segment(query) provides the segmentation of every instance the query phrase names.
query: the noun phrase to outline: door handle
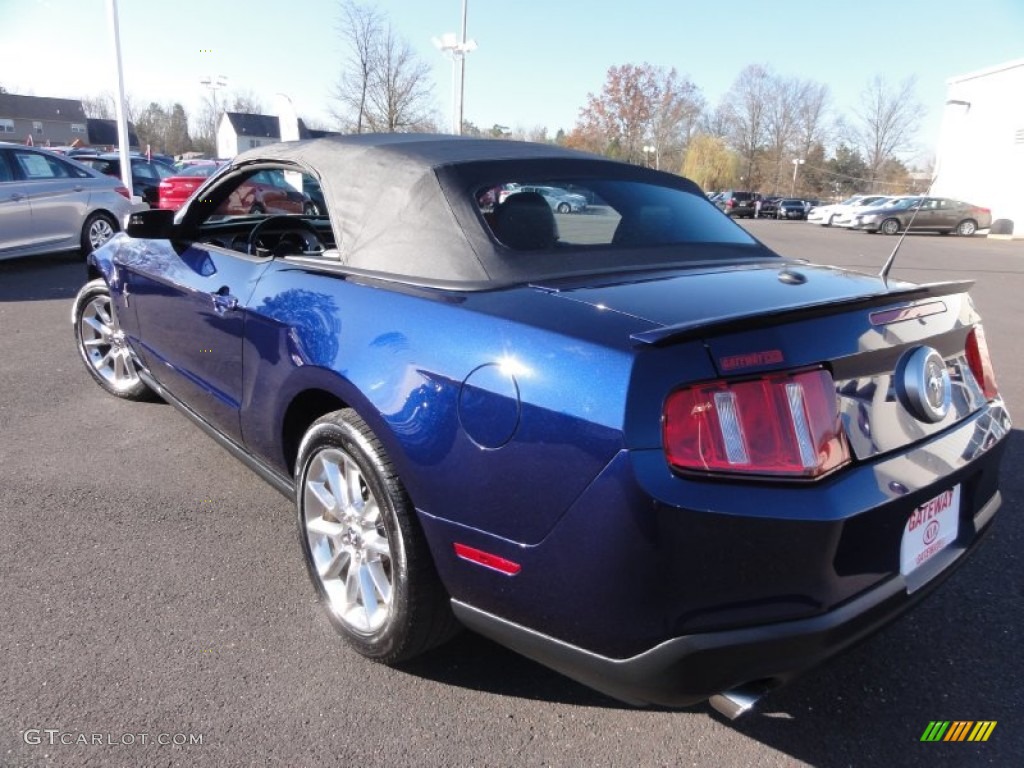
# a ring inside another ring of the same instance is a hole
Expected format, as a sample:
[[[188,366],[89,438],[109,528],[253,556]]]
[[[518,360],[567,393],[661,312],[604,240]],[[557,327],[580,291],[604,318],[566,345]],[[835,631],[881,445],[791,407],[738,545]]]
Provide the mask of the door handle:
[[[230,289],[226,286],[224,286],[217,291],[211,294],[213,302],[214,309],[219,315],[236,309],[238,305],[238,299],[229,293]]]

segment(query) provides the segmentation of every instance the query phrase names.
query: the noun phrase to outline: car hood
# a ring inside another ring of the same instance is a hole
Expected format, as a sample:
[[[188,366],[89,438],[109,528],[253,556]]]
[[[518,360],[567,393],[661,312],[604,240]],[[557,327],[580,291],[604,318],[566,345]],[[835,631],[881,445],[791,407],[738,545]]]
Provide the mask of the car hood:
[[[915,288],[914,284],[891,281],[887,284],[878,277],[845,271],[830,267],[781,261],[776,263],[679,272],[651,277],[602,282],[596,280],[584,285],[557,281],[533,286],[561,299],[587,304],[599,310],[625,315],[651,323],[655,330],[641,335],[658,340],[673,329],[693,330],[737,319],[787,312],[801,308],[842,304],[865,297],[883,297],[893,294],[893,301],[903,300],[897,295]]]

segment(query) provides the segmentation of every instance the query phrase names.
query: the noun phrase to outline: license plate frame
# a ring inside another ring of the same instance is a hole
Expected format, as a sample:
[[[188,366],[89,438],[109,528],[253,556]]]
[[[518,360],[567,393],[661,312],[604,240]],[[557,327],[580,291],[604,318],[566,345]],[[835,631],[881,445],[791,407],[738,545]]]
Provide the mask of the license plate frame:
[[[958,539],[961,501],[961,486],[958,484],[919,505],[909,516],[905,524],[901,540],[900,559],[900,574],[906,576],[915,572],[941,552],[953,544]]]

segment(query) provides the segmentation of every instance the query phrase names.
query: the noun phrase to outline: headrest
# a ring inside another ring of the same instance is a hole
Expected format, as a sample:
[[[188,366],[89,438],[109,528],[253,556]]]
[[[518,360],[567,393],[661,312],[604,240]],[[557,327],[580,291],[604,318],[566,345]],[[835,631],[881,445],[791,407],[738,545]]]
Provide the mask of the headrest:
[[[504,202],[494,207],[493,229],[496,236],[504,245],[516,250],[539,250],[553,247],[558,238],[554,216],[548,203],[542,195],[536,192],[520,192],[508,196]]]

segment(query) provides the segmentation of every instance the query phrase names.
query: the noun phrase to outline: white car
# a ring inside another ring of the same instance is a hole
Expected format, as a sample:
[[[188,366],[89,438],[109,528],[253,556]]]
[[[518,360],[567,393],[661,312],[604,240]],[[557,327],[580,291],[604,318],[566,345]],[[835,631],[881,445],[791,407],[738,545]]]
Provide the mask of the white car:
[[[807,217],[807,222],[826,226],[832,226],[838,223],[839,218],[857,207],[865,205],[872,205],[883,199],[884,195],[856,195],[840,203],[812,208]]]
[[[836,216],[833,221],[833,226],[848,228],[852,226],[856,216],[864,212],[865,210],[886,207],[890,206],[907,197],[908,196],[902,195],[898,196],[872,197],[865,198],[847,209]]]

